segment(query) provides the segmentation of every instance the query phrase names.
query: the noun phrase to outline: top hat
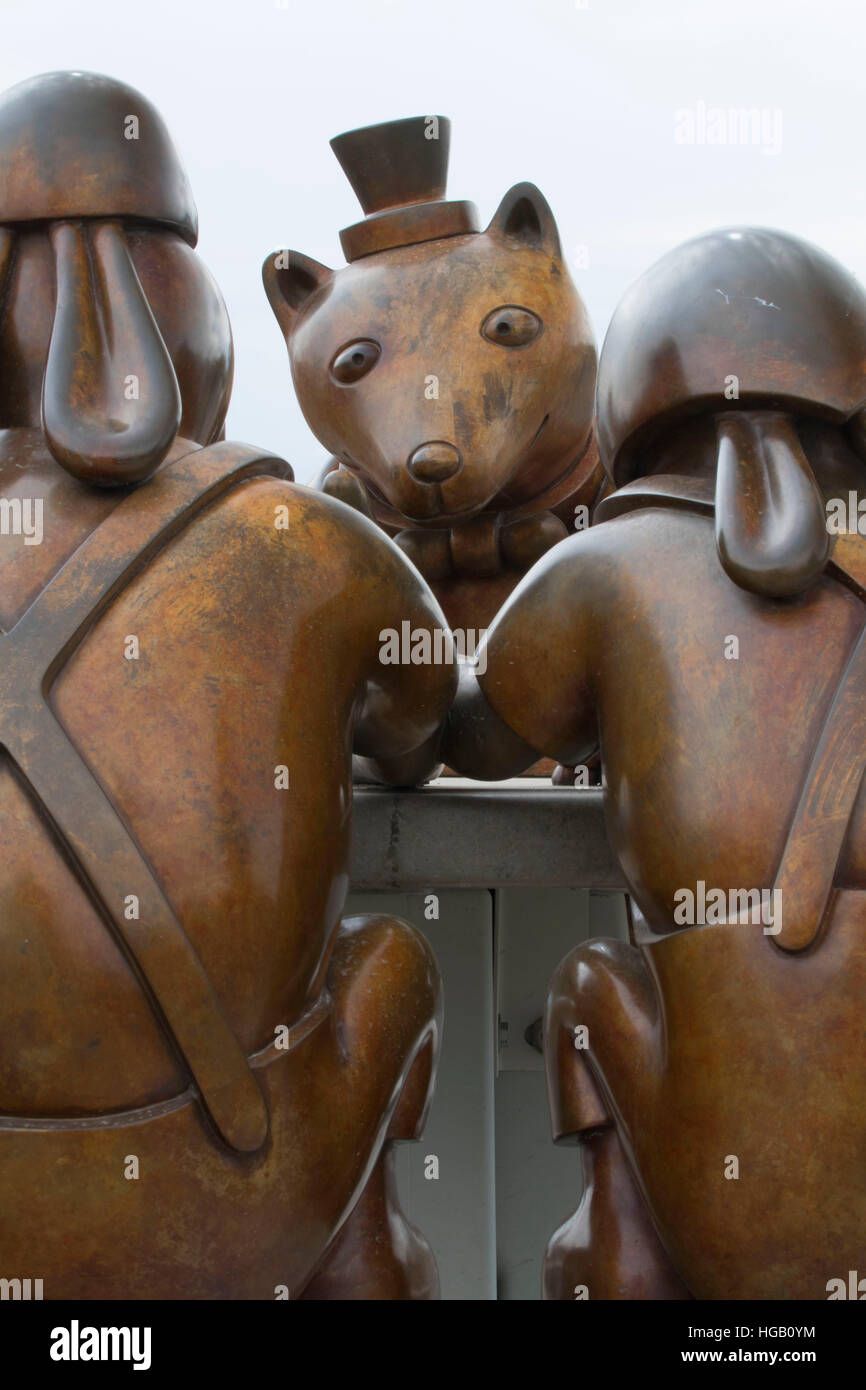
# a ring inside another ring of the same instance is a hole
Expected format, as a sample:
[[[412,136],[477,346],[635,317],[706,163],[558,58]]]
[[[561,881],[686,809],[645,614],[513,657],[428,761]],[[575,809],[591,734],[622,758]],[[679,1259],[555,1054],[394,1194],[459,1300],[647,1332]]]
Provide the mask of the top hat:
[[[36,76],[9,89],[0,98],[0,224],[82,218],[132,218],[169,225],[194,247],[197,239],[197,215],[187,178],[162,118],[150,102],[132,87],[106,76],[78,71],[61,71]]]
[[[480,230],[477,210],[472,202],[444,200],[450,142],[450,120],[439,115],[404,119],[361,128],[336,136],[330,143],[366,214],[365,220],[340,231],[342,250],[349,262],[380,251]]]

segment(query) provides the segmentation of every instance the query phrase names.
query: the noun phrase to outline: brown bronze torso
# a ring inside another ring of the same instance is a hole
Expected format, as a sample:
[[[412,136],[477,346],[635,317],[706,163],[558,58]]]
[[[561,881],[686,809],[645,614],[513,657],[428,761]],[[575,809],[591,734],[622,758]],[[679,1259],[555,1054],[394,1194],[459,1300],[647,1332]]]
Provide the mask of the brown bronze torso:
[[[201,451],[181,441],[156,480],[130,494],[93,494],[43,462],[38,442],[16,430],[5,435],[4,485],[15,477],[27,493],[56,475],[64,506],[52,521],[52,486],[46,488],[46,532],[54,542],[36,548],[6,537],[1,554],[8,641],[35,631],[34,648],[63,627],[84,578],[129,550],[133,567],[43,686],[62,742],[86,765],[60,784],[22,736],[32,712],[16,704],[6,663],[1,737],[11,751],[0,772],[0,826],[4,863],[0,900],[6,956],[0,998],[5,1023],[0,1075],[4,1170],[24,1216],[3,1233],[4,1260],[22,1268],[35,1241],[42,1253],[49,1296],[273,1297],[278,1283],[299,1294],[366,1178],[394,1104],[394,1089],[420,1049],[430,1077],[433,968],[383,925],[378,940],[337,931],[347,884],[352,729],[376,671],[381,611],[363,601],[364,592],[394,578],[376,573],[381,543],[346,545],[344,510],[285,481],[280,461],[232,445]],[[266,1132],[237,1131],[234,1101],[221,1134],[220,1088],[232,1080],[205,1055],[199,1078],[186,977],[164,976],[147,940],[135,962],[120,935],[126,894],[142,891],[139,868],[152,874],[203,969],[265,1107]],[[185,485],[191,498],[247,457],[251,472],[183,513],[143,566],[132,541]],[[88,770],[116,813],[116,824],[98,844],[94,886],[86,842],[94,827],[76,814],[92,791]],[[352,974],[378,972],[388,998],[352,1003]],[[82,547],[57,575],[69,533]],[[289,506],[290,529],[275,530],[275,507]],[[141,1163],[138,1182],[123,1178],[130,1153]],[[289,789],[274,786],[278,764],[289,768]],[[124,657],[130,636],[139,641],[138,659]],[[139,858],[123,856],[124,831]]]

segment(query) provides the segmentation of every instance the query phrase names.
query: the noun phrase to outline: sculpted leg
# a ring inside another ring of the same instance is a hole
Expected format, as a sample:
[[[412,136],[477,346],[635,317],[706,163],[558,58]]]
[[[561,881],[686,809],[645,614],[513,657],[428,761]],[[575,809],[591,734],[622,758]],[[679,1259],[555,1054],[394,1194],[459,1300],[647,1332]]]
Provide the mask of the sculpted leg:
[[[662,1247],[628,1160],[602,1086],[617,1104],[633,1099],[642,1085],[652,1084],[657,1044],[654,994],[639,950],[616,941],[591,941],[574,950],[559,966],[551,983],[545,1023],[545,1049],[554,1138],[561,1141],[576,1135],[581,1148],[585,1185],[584,1196],[575,1214],[556,1231],[547,1248],[543,1273],[544,1299],[686,1299],[691,1297]]]
[[[575,1214],[556,1231],[547,1247],[543,1270],[543,1298],[550,1300],[594,1299],[617,1300],[689,1299],[691,1295],[671,1264],[655,1231],[645,1203],[637,1187],[615,1128],[611,1125],[606,1128],[589,1130],[580,1136],[585,1186],[583,1198]]]
[[[439,1298],[439,1281],[434,1256],[423,1237],[399,1208],[393,1162],[393,1145],[389,1140],[384,1147],[357,1205],[332,1246],[323,1264],[302,1295],[304,1300],[346,1301],[351,1300],[426,1300]]]
[[[380,1085],[391,1083],[390,1113],[384,1112],[384,1139],[362,1192],[301,1297],[306,1300],[419,1300],[439,1298],[439,1282],[435,1259],[425,1239],[400,1210],[394,1167],[394,1143],[420,1138],[434,1089],[441,1007],[438,974],[429,948],[421,935],[400,919],[380,916],[347,919],[342,925],[327,976],[349,1069],[361,1068],[380,1073]],[[363,1084],[347,1092],[363,1105]]]

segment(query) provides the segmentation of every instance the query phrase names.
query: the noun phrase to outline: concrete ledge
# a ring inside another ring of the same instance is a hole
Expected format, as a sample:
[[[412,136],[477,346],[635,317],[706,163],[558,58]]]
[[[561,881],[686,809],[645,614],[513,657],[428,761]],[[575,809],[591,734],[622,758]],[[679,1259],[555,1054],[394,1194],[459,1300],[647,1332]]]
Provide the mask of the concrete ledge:
[[[522,778],[499,783],[480,783],[447,777],[420,789],[403,791],[371,786],[354,787],[352,890],[388,890],[417,891],[456,888],[529,887],[624,890],[625,884],[607,839],[600,788],[555,788],[546,779]]]

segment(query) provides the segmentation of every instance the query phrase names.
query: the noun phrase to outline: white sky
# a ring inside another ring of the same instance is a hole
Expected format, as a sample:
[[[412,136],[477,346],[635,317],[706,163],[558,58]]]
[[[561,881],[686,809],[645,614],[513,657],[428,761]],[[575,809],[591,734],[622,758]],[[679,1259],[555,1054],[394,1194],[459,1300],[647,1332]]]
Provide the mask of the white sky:
[[[445,114],[453,120],[449,196],[474,200],[485,224],[508,186],[525,178],[537,183],[551,203],[574,275],[589,308],[599,342],[620,294],[643,269],[678,242],[710,227],[744,222],[780,227],[820,243],[866,281],[866,227],[862,155],[866,14],[858,0],[587,0],[498,0],[286,0],[197,0],[1,0],[0,88],[52,68],[82,68],[119,77],[143,91],[163,114],[188,170],[200,215],[200,251],[227,298],[238,360],[228,436],[282,452],[305,482],[325,458],[294,402],[285,347],[261,287],[260,266],[266,252],[285,245],[340,266],[338,231],[361,212],[328,144],[329,137],[352,127],[412,115]],[[706,108],[759,108],[782,114],[782,151],[770,155],[759,146],[684,145],[674,140],[675,111]],[[587,247],[588,265],[577,266],[579,246]]]

